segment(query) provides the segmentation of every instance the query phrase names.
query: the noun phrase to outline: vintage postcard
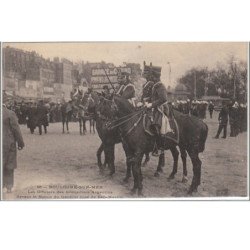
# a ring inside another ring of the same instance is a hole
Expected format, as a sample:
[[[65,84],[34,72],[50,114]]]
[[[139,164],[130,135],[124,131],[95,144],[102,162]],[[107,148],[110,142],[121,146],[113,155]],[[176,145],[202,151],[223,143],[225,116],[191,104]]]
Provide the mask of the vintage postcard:
[[[245,42],[69,42],[35,42],[17,43],[4,42],[2,46],[2,79],[1,83],[2,97],[1,113],[2,141],[2,200],[36,200],[139,199],[249,199],[248,174],[248,72],[249,68],[248,53],[249,44]]]

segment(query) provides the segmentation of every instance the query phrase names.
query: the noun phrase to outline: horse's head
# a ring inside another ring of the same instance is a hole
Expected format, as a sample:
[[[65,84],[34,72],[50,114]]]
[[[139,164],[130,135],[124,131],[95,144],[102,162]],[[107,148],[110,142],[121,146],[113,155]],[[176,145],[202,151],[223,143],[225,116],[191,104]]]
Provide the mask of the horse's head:
[[[117,112],[116,107],[114,104],[113,100],[106,99],[105,97],[100,96],[98,104],[97,103],[96,110],[97,114],[99,114],[107,118],[108,119],[113,119],[116,115]]]
[[[126,99],[122,97],[121,97],[118,95],[114,95],[113,98],[114,107],[116,108],[118,115],[118,116],[122,116],[127,115],[134,112],[135,110],[134,106]]]

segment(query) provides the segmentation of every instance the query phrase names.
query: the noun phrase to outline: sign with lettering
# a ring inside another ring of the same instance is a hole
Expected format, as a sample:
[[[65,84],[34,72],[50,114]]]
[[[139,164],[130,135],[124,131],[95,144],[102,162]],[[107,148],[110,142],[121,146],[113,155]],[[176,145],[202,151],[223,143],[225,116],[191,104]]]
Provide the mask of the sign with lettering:
[[[92,69],[91,82],[93,84],[108,84],[109,82],[116,83],[118,82],[119,75],[123,72],[125,72],[129,74],[131,74],[131,68],[127,67],[119,67],[115,68],[105,68],[107,69],[98,68]]]

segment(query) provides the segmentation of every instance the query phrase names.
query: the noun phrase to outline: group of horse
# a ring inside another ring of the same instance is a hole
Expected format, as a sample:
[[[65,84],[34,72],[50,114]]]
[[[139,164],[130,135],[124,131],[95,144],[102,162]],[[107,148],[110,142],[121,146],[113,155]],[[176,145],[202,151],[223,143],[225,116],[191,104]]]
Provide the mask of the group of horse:
[[[151,119],[147,113],[147,109],[143,107],[137,109],[125,99],[117,95],[114,95],[108,99],[96,92],[91,95],[91,102],[89,98],[84,106],[87,109],[92,108],[93,113],[93,119],[96,124],[96,129],[101,140],[101,144],[97,151],[97,160],[99,169],[102,174],[107,165],[112,176],[115,172],[115,145],[121,142],[125,152],[127,169],[124,182],[128,182],[129,178],[133,175],[134,183],[131,194],[137,193],[139,197],[143,195],[142,172],[141,167],[149,162],[149,153],[152,152],[155,146],[155,135],[146,133],[145,128],[145,121],[150,121]],[[186,159],[188,154],[191,159],[193,167],[193,176],[191,184],[188,190],[188,194],[192,194],[196,190],[200,184],[201,176],[201,161],[198,154],[204,151],[208,132],[208,127],[203,121],[194,116],[181,113],[172,109],[172,114],[178,126],[179,134],[179,141],[176,142],[166,137],[164,140],[164,149],[171,151],[173,158],[173,169],[168,179],[174,179],[177,172],[179,153],[177,147],[179,148],[183,165],[183,182],[187,182],[187,168]],[[162,172],[162,168],[165,164],[165,156],[164,153],[159,156],[158,165],[155,174],[156,177]],[[102,164],[101,153],[104,152],[105,160]],[[142,164],[144,154],[146,157]],[[77,102],[73,105],[77,106]],[[67,117],[64,121],[67,121]]]
[[[79,129],[80,135],[84,135],[87,131],[86,126],[86,121],[89,121],[90,125],[90,133],[95,133],[95,109],[96,103],[95,98],[95,94],[91,95],[78,96],[74,99],[68,102],[63,103],[61,107],[62,123],[62,133],[65,133],[65,125],[66,127],[67,133],[69,133],[69,123],[72,119],[73,115],[78,120],[79,124]]]

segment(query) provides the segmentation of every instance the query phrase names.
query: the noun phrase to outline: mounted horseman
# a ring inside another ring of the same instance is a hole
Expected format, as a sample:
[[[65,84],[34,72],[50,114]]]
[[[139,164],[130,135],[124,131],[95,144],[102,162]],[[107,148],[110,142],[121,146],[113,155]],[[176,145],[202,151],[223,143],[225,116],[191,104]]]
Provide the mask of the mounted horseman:
[[[148,109],[149,113],[152,112],[152,128],[156,136],[156,144],[154,150],[152,154],[154,156],[159,156],[158,151],[160,149],[160,154],[164,154],[164,136],[168,135],[167,136],[173,139],[175,136],[170,126],[169,119],[171,116],[171,111],[167,103],[167,92],[166,88],[160,79],[161,75],[161,67],[153,66],[152,65],[148,66],[144,63],[144,74],[146,78],[147,82],[143,87],[143,94],[142,99],[144,102],[144,106]]]
[[[150,100],[144,104],[148,111],[152,111],[152,117],[145,112],[145,108],[135,111],[134,107],[120,96],[114,94],[113,101],[113,107],[111,112],[113,117],[118,117],[109,125],[110,129],[119,128],[123,143],[127,146],[128,150],[127,154],[131,161],[132,169],[134,180],[134,185],[131,191],[132,195],[138,190],[138,195],[142,195],[142,191],[143,187],[142,182],[143,178],[141,168],[143,155],[153,151],[156,140],[158,148],[167,150],[175,147],[178,145],[181,151],[189,154],[193,167],[193,178],[188,193],[190,194],[196,190],[200,184],[201,174],[201,161],[198,154],[204,151],[208,132],[208,126],[202,121],[192,116],[187,115],[171,109],[166,101],[166,89],[160,80],[161,68],[152,66],[150,70],[154,84],[152,88],[152,94]],[[174,170],[173,175],[175,174],[177,169]],[[166,114],[169,116],[167,120]]]
[[[126,99],[135,107],[135,86],[131,83],[129,74],[126,72],[121,72],[120,86],[116,94],[121,96],[122,97]]]

